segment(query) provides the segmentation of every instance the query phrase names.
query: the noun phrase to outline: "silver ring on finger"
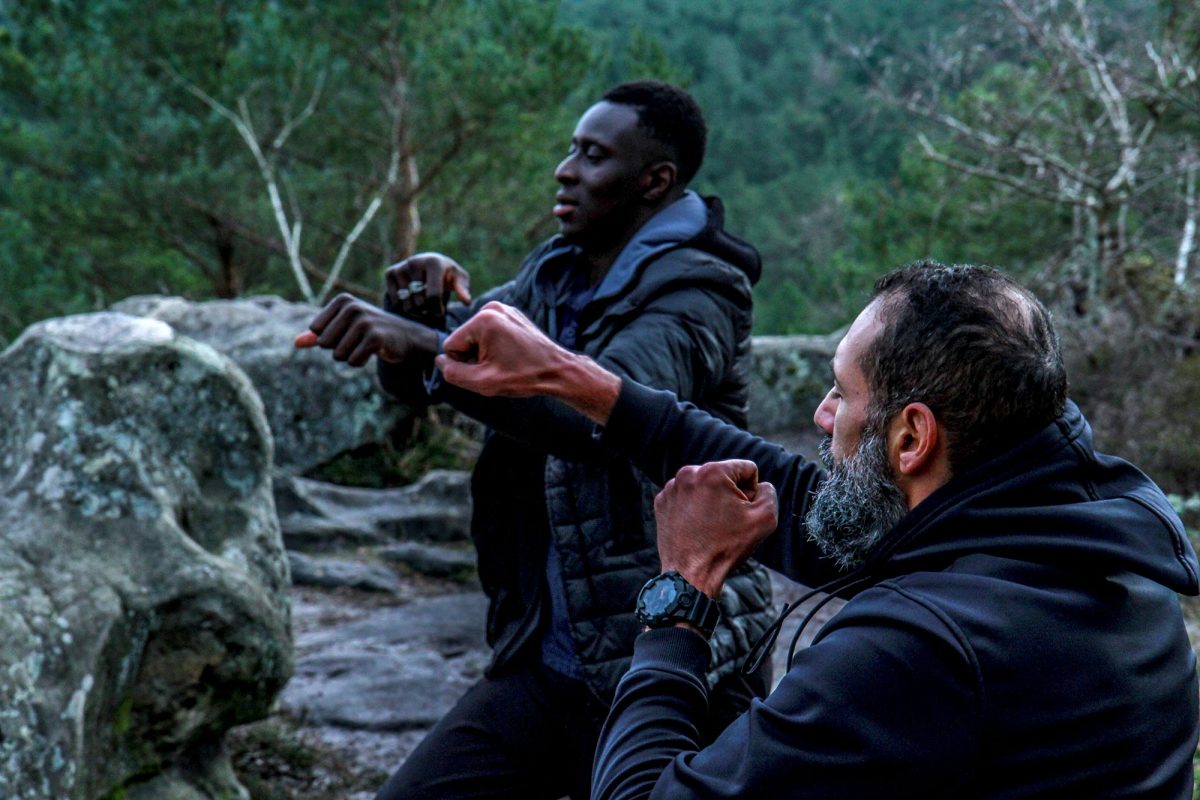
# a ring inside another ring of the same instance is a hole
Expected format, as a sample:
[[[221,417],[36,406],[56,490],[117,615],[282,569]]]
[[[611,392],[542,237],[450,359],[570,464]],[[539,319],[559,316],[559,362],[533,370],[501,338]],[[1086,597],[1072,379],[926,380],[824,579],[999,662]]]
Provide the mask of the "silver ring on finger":
[[[408,288],[413,294],[422,293],[425,289],[425,282],[418,280],[409,282]]]
[[[410,289],[405,288],[401,288],[396,291],[396,295],[398,299],[402,301],[408,299],[411,295]]]

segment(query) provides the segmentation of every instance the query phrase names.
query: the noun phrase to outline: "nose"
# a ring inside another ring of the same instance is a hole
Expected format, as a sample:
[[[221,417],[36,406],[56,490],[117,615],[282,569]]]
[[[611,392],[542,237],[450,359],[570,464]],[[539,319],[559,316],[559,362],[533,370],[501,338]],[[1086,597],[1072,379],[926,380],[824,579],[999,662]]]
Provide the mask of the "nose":
[[[837,401],[833,396],[835,390],[831,388],[825,397],[818,406],[814,414],[814,422],[818,428],[828,435],[833,435],[834,422],[837,406]]]
[[[557,182],[564,185],[574,183],[577,179],[575,168],[575,160],[572,155],[568,155],[558,164],[554,172],[554,177]]]

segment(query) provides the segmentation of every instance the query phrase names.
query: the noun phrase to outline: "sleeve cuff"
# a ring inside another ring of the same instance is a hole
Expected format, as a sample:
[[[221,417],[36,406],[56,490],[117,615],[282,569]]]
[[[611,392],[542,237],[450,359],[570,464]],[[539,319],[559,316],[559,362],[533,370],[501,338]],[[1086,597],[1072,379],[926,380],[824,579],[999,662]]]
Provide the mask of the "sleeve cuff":
[[[636,638],[631,669],[656,669],[693,675],[703,684],[712,656],[712,650],[707,639],[699,634],[684,628],[668,627],[645,632]]]

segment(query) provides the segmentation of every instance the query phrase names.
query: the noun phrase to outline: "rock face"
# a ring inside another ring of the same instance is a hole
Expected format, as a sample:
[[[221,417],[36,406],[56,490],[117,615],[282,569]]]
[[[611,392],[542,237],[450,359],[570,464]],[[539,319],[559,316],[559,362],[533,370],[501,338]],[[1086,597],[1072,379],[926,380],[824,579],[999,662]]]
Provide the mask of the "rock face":
[[[369,489],[341,486],[297,477],[278,479],[275,487],[277,507],[287,547],[300,550],[324,550],[347,545],[379,545],[404,540],[447,542],[468,540],[471,505],[469,472],[434,469],[416,483],[395,489]]]
[[[307,633],[300,642],[297,673],[280,698],[283,708],[313,724],[334,726],[347,729],[400,732],[431,727],[481,674],[488,658],[484,637],[485,599],[477,592],[456,593],[420,598],[399,607],[374,609],[340,627]]]
[[[335,362],[326,351],[296,350],[291,343],[317,312],[315,307],[267,296],[239,300],[196,303],[177,297],[141,296],[126,299],[112,307],[115,311],[162,320],[182,334],[209,345],[235,361],[245,371],[260,394],[275,441],[275,468],[285,474],[302,474],[344,452],[387,438],[392,429],[410,413],[405,407],[390,399],[378,386],[374,368],[358,369]]]
[[[223,753],[223,732],[233,725],[263,716],[292,671],[287,569],[271,494],[271,442],[260,400],[241,370],[210,348],[179,336],[163,322],[109,313],[50,320],[33,327],[0,356],[0,661],[0,797],[26,799],[123,797],[132,800],[245,798]]]
[[[758,336],[753,339],[750,389],[749,430],[768,438],[781,438],[785,444],[791,444],[790,437],[797,434],[806,434],[814,429],[813,415],[818,405],[829,390],[832,382],[830,363],[842,334],[836,333],[826,336]]]
[[[310,586],[334,589],[344,587],[367,592],[377,592],[387,594],[399,594],[403,586],[395,573],[386,567],[351,559],[315,558],[298,552],[288,551],[288,560],[293,584],[297,586]]]

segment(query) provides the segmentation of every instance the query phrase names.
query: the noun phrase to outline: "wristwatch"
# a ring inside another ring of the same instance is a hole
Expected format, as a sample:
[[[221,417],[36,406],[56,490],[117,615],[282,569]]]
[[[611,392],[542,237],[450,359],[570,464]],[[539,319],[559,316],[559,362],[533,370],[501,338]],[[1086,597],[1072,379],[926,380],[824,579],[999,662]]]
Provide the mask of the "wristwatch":
[[[681,621],[694,625],[710,636],[720,619],[719,604],[686,581],[678,571],[671,570],[649,580],[642,588],[638,596],[636,607],[637,619],[650,628],[667,627]]]

